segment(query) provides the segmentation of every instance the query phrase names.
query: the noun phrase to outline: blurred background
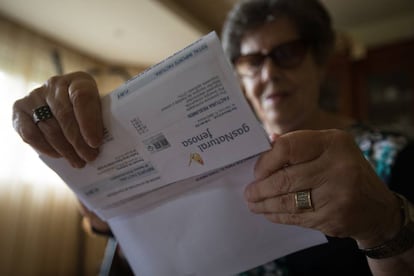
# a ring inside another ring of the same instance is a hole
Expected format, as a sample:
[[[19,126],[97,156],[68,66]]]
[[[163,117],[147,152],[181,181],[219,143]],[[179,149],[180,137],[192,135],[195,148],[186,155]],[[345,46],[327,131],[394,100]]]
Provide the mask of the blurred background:
[[[0,151],[1,155],[0,182],[0,275],[98,275],[108,239],[86,232],[77,208],[77,200],[61,180],[38,159],[37,154],[21,141],[12,128],[11,115],[13,102],[46,81],[50,76],[80,70],[90,72],[97,80],[100,91],[104,95],[147,67],[160,61],[210,31],[215,31],[220,34],[223,21],[227,12],[236,0],[210,0],[206,1],[182,0],[62,0],[0,0]],[[324,89],[325,97],[324,105],[332,111],[346,114],[384,129],[403,132],[414,138],[414,0],[322,0],[332,15],[338,38],[336,52],[330,64],[329,79]]]

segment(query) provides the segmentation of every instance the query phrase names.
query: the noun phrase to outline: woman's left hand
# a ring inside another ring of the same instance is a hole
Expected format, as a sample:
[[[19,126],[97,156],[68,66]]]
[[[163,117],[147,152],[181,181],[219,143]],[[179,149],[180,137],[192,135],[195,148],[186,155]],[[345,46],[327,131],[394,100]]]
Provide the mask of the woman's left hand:
[[[329,236],[342,237],[351,237],[364,247],[375,246],[392,237],[399,231],[401,224],[401,219],[398,199],[394,195],[379,178],[369,163],[364,157],[355,143],[352,136],[341,130],[326,130],[324,131],[297,131],[280,136],[275,139],[271,150],[263,154],[256,163],[255,172],[255,181],[246,187],[245,194],[249,209],[255,213],[262,214],[271,221],[277,223],[297,225],[318,230]],[[297,209],[295,202],[295,192],[310,190],[312,203],[312,209]]]

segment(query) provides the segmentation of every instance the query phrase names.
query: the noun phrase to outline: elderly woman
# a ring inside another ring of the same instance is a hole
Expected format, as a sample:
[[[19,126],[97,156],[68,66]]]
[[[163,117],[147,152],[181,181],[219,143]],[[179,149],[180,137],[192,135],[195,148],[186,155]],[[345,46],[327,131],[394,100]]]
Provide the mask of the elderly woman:
[[[321,109],[318,104],[327,61],[333,49],[334,36],[329,15],[317,0],[250,0],[239,2],[230,13],[224,27],[223,38],[224,47],[237,72],[246,98],[269,134],[273,139],[272,149],[261,156],[255,167],[256,180],[245,188],[245,196],[248,206],[252,212],[263,215],[273,223],[292,224],[319,230],[328,236],[328,243],[298,252],[244,273],[242,275],[371,275],[414,275],[414,230],[413,205],[414,195],[408,172],[413,149],[403,137],[376,132],[355,123],[350,119],[331,114]],[[99,98],[94,80],[84,72],[52,77],[45,85],[35,90],[28,96],[16,102],[13,115],[14,127],[26,142],[42,153],[57,157],[64,157],[75,167],[82,167],[87,162],[95,159],[102,140],[102,123]],[[32,110],[47,103],[54,116],[40,114],[42,121],[36,123],[32,121]],[[89,217],[97,230],[109,230],[89,212],[83,212]]]
[[[413,187],[409,189],[408,172],[401,169],[408,164],[406,149],[399,159],[395,158],[405,144],[405,140],[400,137],[374,132],[365,127],[356,124],[350,119],[331,114],[320,108],[319,101],[321,86],[324,80],[326,64],[334,46],[334,36],[329,15],[317,0],[248,0],[239,2],[230,13],[225,24],[222,38],[225,50],[233,64],[239,77],[245,96],[269,134],[275,136],[272,150],[262,155],[256,166],[255,173],[257,180],[246,188],[245,195],[250,211],[263,215],[272,222],[298,225],[319,230],[328,235],[329,243],[294,254],[246,273],[253,275],[261,274],[292,275],[370,275],[370,270],[377,275],[400,275],[413,273],[413,242],[414,238],[413,223],[408,223],[408,216],[401,217],[401,200],[385,184],[397,191],[403,191],[413,201]],[[378,176],[355,145],[354,138],[358,142],[366,156],[377,169]],[[368,256],[368,266],[364,253]]]

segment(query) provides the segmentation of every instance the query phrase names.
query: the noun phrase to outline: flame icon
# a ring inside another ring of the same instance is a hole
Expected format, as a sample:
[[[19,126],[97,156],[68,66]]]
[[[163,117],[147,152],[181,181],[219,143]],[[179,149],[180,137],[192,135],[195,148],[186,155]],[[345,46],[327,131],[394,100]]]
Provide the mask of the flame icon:
[[[204,162],[200,154],[198,153],[191,153],[190,156],[189,166],[191,165],[192,161],[194,161],[200,164],[200,165],[204,165]]]

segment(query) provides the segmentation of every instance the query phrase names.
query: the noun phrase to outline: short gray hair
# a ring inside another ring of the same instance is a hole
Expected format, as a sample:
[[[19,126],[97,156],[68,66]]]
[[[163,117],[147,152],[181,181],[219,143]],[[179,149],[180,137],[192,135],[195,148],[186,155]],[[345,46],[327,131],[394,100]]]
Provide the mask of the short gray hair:
[[[331,19],[329,14],[322,4],[317,0],[240,0],[229,13],[223,27],[222,34],[222,41],[225,52],[232,62],[240,55],[240,46],[242,38],[246,31],[253,28],[261,25],[268,21],[269,17],[274,18],[288,18],[295,26],[301,38],[309,44],[315,61],[319,64],[324,64],[332,52],[334,47],[335,35],[331,23]]]

